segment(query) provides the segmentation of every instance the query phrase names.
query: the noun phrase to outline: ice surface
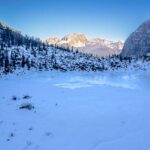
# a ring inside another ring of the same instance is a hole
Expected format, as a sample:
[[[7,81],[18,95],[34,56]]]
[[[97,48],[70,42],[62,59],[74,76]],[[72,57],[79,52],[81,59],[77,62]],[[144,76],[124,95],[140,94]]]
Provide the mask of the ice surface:
[[[0,145],[2,150],[52,150],[146,150],[150,149],[150,99],[150,72],[133,72],[87,73],[72,72],[68,73],[49,72],[35,73],[17,76],[13,75],[0,79]],[[25,103],[30,103],[36,108],[32,110],[22,110],[18,108]],[[23,99],[23,95],[29,95],[31,99]],[[12,96],[16,96],[18,100],[12,100]]]

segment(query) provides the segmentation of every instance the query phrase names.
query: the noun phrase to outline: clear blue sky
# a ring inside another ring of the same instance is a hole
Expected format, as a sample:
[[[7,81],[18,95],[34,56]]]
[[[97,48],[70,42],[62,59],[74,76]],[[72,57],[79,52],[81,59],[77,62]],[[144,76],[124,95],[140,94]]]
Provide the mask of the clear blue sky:
[[[44,39],[55,36],[61,37],[66,34],[78,32],[76,33],[84,33],[90,38],[99,37],[114,40],[125,40],[129,34],[137,28],[142,22],[150,17],[150,0],[0,0],[0,20],[14,28],[20,31],[24,34],[26,33],[30,35]]]

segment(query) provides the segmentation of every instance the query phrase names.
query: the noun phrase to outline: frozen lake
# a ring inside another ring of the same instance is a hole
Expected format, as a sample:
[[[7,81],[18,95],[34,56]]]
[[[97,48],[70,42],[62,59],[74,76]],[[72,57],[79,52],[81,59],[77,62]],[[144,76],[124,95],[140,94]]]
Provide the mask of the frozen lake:
[[[150,72],[146,71],[142,71],[140,72],[134,71],[136,72],[111,72],[89,73],[83,72],[85,73],[75,72],[65,73],[53,72],[35,73],[23,76],[24,79],[26,80],[31,79],[38,82],[43,82],[51,84],[51,85],[63,88],[70,89],[74,89],[91,87],[96,86],[104,86],[117,87],[131,89],[150,89]],[[16,78],[22,81],[22,76]],[[12,75],[11,77],[15,83],[15,80]]]
[[[13,75],[6,78],[0,79],[0,144],[3,150],[8,150],[12,149],[19,150],[69,150],[146,150],[150,149],[150,99],[150,72],[123,72],[101,73],[66,73],[46,72],[44,73],[29,73],[25,75],[21,75],[17,77]],[[18,108],[25,103],[30,103],[36,108],[32,110],[22,110]],[[29,95],[31,99],[23,99],[24,95]],[[12,96],[16,96],[17,100],[12,100]]]

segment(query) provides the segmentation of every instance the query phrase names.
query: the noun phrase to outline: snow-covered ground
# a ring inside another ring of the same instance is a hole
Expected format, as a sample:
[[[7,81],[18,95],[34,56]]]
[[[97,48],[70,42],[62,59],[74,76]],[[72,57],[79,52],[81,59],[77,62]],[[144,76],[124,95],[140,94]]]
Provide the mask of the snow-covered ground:
[[[66,73],[51,72],[35,73],[29,73],[19,76],[11,75],[0,79],[0,149],[5,150],[149,150],[150,148],[150,72],[131,72],[81,73],[70,72]],[[19,108],[27,103],[31,103],[34,107],[34,109],[28,110]]]

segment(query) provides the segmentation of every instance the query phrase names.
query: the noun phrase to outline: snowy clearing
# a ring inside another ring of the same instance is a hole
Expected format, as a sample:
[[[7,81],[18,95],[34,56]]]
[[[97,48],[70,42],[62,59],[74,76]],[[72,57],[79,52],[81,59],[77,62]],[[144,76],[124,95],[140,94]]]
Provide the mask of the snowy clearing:
[[[48,72],[41,73],[30,73],[18,76],[12,75],[0,79],[0,145],[2,150],[82,150],[146,150],[150,149],[150,97],[150,72],[133,72],[91,73],[77,73],[73,72],[68,73]]]

